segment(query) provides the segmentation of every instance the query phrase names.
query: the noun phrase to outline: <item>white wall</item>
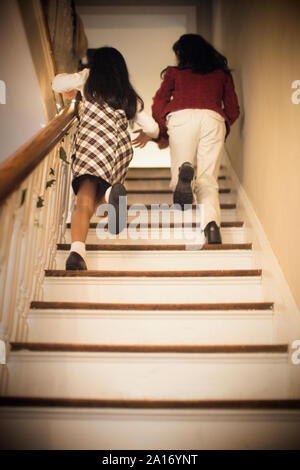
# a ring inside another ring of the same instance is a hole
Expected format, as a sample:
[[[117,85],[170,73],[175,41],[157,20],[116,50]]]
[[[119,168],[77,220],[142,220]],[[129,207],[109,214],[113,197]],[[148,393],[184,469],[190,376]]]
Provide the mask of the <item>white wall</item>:
[[[300,103],[292,102],[292,95],[296,90],[291,87],[294,80],[300,80],[300,23],[300,0],[245,0],[241,3],[234,0],[215,0],[214,44],[228,58],[230,67],[234,70],[233,74],[242,110],[241,117],[233,127],[227,146],[233,165],[262,225],[300,309],[300,222],[299,218],[300,196],[299,176],[300,172]]]
[[[4,104],[2,98],[0,101],[0,163],[33,135],[41,129],[41,124],[47,123],[35,71],[27,41],[18,6],[17,0],[0,0],[0,80],[6,84],[6,99]]]
[[[172,49],[173,44],[183,33],[196,31],[196,11],[194,6],[180,7],[93,7],[78,6],[77,9],[83,21],[90,48],[95,48],[107,45],[117,48],[123,55],[127,63],[132,83],[145,102],[145,110],[151,115],[152,99],[161,82],[160,75],[161,70],[167,66],[174,64],[174,55]],[[169,150],[159,151],[155,143],[150,143],[144,150],[136,150],[132,165],[139,166],[169,166]]]

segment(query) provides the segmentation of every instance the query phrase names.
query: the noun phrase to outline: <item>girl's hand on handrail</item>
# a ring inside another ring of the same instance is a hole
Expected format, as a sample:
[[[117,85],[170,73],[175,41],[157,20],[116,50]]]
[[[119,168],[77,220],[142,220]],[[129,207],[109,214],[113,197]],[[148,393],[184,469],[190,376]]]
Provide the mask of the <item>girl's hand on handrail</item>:
[[[75,98],[76,94],[77,94],[77,90],[75,88],[74,90],[66,91],[62,92],[63,97],[66,99],[71,100],[71,99]]]

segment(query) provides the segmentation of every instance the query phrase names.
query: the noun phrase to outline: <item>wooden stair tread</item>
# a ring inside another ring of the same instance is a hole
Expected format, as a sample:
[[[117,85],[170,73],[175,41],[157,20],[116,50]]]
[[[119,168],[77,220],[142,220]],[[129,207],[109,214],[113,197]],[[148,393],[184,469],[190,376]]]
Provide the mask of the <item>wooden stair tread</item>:
[[[238,400],[154,400],[106,399],[62,398],[54,398],[1,396],[0,399],[0,406],[5,407],[54,407],[77,408],[116,408],[139,409],[215,409],[224,410],[228,409],[245,410],[300,410],[300,399],[292,399]]]
[[[29,351],[50,352],[83,352],[98,353],[107,352],[130,353],[188,353],[213,353],[233,353],[237,354],[242,353],[287,353],[288,349],[288,344],[283,344],[233,345],[139,345],[97,344],[84,344],[62,343],[49,343],[17,342],[11,342],[11,351],[20,351],[25,350]]]
[[[32,301],[30,305],[30,309],[77,309],[122,310],[135,310],[150,311],[155,310],[159,311],[176,310],[176,311],[185,310],[191,311],[196,310],[206,311],[207,310],[211,311],[244,310],[259,310],[264,311],[269,310],[273,310],[274,304],[270,302],[234,303],[204,303],[182,304],[152,304],[108,303],[82,302],[65,302],[43,301]]]
[[[193,270],[177,271],[120,271],[112,270],[114,271],[98,270],[73,270],[45,270],[45,276],[48,277],[173,277],[171,278],[184,277],[257,277],[262,275],[262,269],[235,269],[233,270],[201,270],[197,271]]]
[[[170,176],[166,176],[148,177],[128,176],[130,177],[127,176],[125,180],[125,184],[128,181],[170,181],[171,179],[171,177]]]
[[[159,211],[165,210],[164,207],[169,207],[171,208],[173,206],[170,206],[166,203],[159,203],[161,204],[155,203],[151,204],[133,203],[135,204],[127,205],[127,210],[133,207],[141,210],[145,208],[148,210],[161,210]],[[236,203],[221,203],[220,205],[220,209],[225,210],[229,210],[236,209]],[[191,207],[192,209],[196,209],[197,205],[192,203]],[[178,209],[179,214],[182,211]]]
[[[170,170],[170,166],[152,166],[147,167],[141,166],[132,166],[127,170],[130,172],[137,170],[144,171],[151,171],[166,170]],[[219,168],[222,169],[226,169],[226,165],[222,164],[221,164]]]
[[[160,180],[166,181],[170,181],[171,179],[170,175],[169,177],[158,176],[156,177],[140,177],[128,176],[130,177],[126,177],[125,184],[127,180],[128,181],[162,181]],[[218,180],[225,180],[228,178],[224,175],[220,175],[219,177],[218,175]]]
[[[140,205],[142,210],[145,206],[147,210],[153,209],[151,210],[162,210],[162,207],[166,206],[169,207],[173,207],[171,206],[170,206],[166,203],[160,203],[162,204],[155,203],[151,204],[133,203],[135,204],[127,205],[127,210],[132,207],[137,207],[137,209],[138,209]],[[227,210],[236,209],[236,204],[234,203],[224,203],[220,204],[220,209]],[[196,209],[196,204],[192,204],[192,209]],[[180,211],[178,210],[178,212],[182,212]]]
[[[188,228],[194,228],[199,227],[199,223],[193,222],[189,222],[184,224],[171,222],[170,224],[159,222],[161,223],[155,223],[151,224],[150,222],[146,223],[147,222],[142,222],[136,225],[136,228],[141,228],[145,229],[150,228]],[[239,228],[244,226],[244,221],[233,221],[231,222],[221,222],[221,228]],[[94,222],[89,224],[89,228],[95,229],[99,226],[104,228],[108,226],[108,222]],[[67,228],[71,228],[71,223],[67,223]],[[128,222],[127,229],[132,223]]]
[[[118,243],[111,244],[106,243],[102,244],[86,244],[86,251],[187,251],[187,252],[191,250],[191,245],[188,245],[188,249],[186,244],[124,244],[116,244]],[[233,244],[229,243],[227,244],[205,244],[200,250],[196,248],[195,252],[196,251],[208,251],[231,250],[252,250],[252,243],[237,243]],[[70,250],[71,244],[67,243],[64,244],[60,243],[56,245],[58,250]]]

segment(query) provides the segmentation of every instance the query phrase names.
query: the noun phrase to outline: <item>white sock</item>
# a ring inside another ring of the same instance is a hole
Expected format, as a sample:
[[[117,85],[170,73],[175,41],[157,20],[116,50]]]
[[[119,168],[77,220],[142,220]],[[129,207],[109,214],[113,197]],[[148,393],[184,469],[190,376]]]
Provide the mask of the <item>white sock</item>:
[[[70,251],[73,251],[79,254],[84,260],[87,265],[87,258],[86,254],[85,243],[84,242],[76,241],[74,242],[72,242]]]
[[[111,185],[106,191],[104,197],[106,202],[109,203],[109,198],[112,187]]]

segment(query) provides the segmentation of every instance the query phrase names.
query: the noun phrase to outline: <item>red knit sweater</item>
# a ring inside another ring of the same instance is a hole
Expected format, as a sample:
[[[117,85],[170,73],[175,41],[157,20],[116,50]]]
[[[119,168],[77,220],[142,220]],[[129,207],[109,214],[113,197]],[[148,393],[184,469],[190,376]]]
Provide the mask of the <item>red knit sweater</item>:
[[[158,122],[160,129],[160,136],[167,135],[166,116],[169,112],[185,109],[209,109],[217,112],[224,117],[227,129],[226,138],[230,131],[230,127],[238,117],[240,113],[238,101],[235,91],[232,76],[221,70],[216,70],[206,74],[193,73],[188,69],[181,70],[175,67],[168,67],[164,75],[163,82],[153,98],[152,112],[154,119]]]

